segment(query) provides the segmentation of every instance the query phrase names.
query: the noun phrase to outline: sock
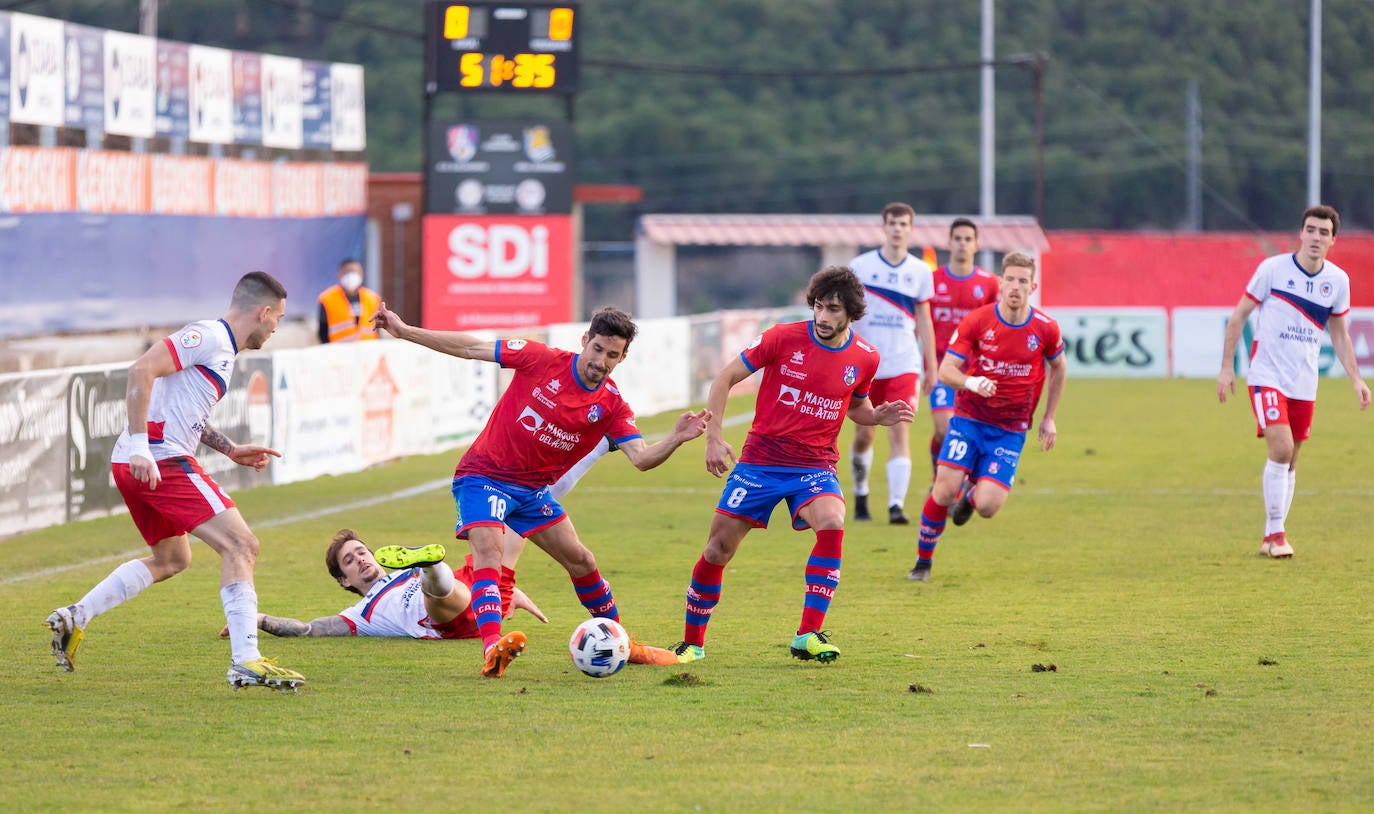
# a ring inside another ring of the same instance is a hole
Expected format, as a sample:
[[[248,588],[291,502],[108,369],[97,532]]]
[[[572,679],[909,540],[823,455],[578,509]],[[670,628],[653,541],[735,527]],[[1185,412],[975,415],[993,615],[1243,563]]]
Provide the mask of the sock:
[[[454,577],[451,567],[446,563],[440,562],[420,569],[421,589],[425,595],[435,598],[445,598],[453,591],[455,584]]]
[[[603,580],[598,570],[594,569],[591,573],[581,577],[575,577],[571,579],[579,600],[592,616],[608,618],[618,622],[620,617],[609,584]]]
[[[976,484],[972,482],[967,482],[961,492],[961,495],[966,498],[968,502],[975,512],[976,514],[977,506],[975,498],[976,494]]]
[[[154,583],[152,574],[141,560],[131,560],[120,565],[86,594],[77,605],[75,621],[78,627],[84,627],[92,619],[131,599]]]
[[[482,640],[484,652],[496,644],[501,638],[502,609],[500,592],[498,586],[498,570],[494,568],[475,569],[472,587],[471,608],[476,618],[479,634]]]
[[[707,626],[714,609],[720,598],[723,580],[724,565],[718,565],[708,562],[702,555],[694,567],[686,596],[685,611],[684,642],[698,646],[703,646]]]
[[[1296,469],[1288,470],[1286,501],[1284,506],[1283,519],[1285,525],[1292,503],[1295,492],[1296,474]]]
[[[851,463],[854,481],[854,495],[859,496],[865,496],[869,494],[869,477],[874,456],[873,449],[871,448],[865,452],[861,453],[856,451],[851,451]]]
[[[805,567],[806,593],[798,635],[820,630],[840,579],[843,536],[843,529],[817,530],[815,544]]]
[[[938,468],[938,463],[939,457],[943,444],[943,440],[933,435],[930,440],[930,455],[933,474]]]
[[[501,596],[503,617],[510,615],[513,591],[515,584],[515,573],[514,569],[503,565],[500,570],[500,575],[498,583],[498,589]]]
[[[262,658],[258,646],[257,620],[258,600],[254,585],[250,582],[238,582],[224,586],[221,590],[222,603],[229,630],[232,663],[243,664]]]
[[[888,483],[889,498],[888,507],[904,505],[909,486],[912,467],[911,458],[891,458],[887,463],[886,468]]]
[[[1270,460],[1266,460],[1262,476],[1262,493],[1266,513],[1265,536],[1284,531],[1284,519],[1286,512],[1286,501],[1288,494],[1288,465]]]
[[[574,488],[577,482],[587,473],[600,457],[604,456],[610,449],[610,441],[604,435],[595,448],[575,464],[551,487],[550,493],[555,500],[560,499]]]
[[[928,496],[922,510],[918,542],[918,553],[917,566],[929,567],[932,563],[934,550],[945,527],[949,507],[938,505],[932,496]]]

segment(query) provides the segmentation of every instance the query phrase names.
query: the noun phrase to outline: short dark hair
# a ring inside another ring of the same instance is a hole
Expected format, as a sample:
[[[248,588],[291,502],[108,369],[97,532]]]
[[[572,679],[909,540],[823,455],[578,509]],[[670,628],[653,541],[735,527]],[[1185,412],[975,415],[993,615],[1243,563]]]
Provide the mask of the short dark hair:
[[[360,542],[357,532],[349,528],[344,528],[336,532],[332,539],[325,556],[325,563],[330,574],[336,581],[345,578],[339,563],[339,553],[342,546],[351,541],[357,540]],[[362,592],[353,587],[345,586],[345,590],[362,595]]]
[[[340,260],[337,268],[341,270],[347,265],[355,263],[362,265],[361,261],[353,257],[347,257]]]
[[[890,215],[906,215],[913,219],[915,216],[915,211],[909,204],[902,202],[891,202],[884,206],[881,212],[881,217],[885,223]]]
[[[952,236],[955,229],[961,227],[967,227],[972,229],[976,238],[978,234],[978,229],[975,223],[970,219],[966,217],[957,217],[952,222],[948,233]]]
[[[629,314],[613,306],[607,305],[597,310],[593,315],[587,332],[589,336],[618,337],[626,339],[626,350],[637,335],[637,327]]]
[[[1313,218],[1329,220],[1332,222],[1332,235],[1333,237],[1338,233],[1340,225],[1340,218],[1335,208],[1328,205],[1316,205],[1307,208],[1304,212],[1300,224],[1300,229],[1309,217]]]
[[[232,306],[244,310],[254,310],[263,305],[274,305],[288,296],[285,287],[271,275],[262,271],[254,271],[243,275],[235,286],[231,301]]]
[[[850,321],[856,321],[862,318],[866,311],[865,289],[855,272],[847,266],[827,266],[812,276],[808,285],[806,301],[809,306],[814,308],[816,302],[836,297],[843,306]]]

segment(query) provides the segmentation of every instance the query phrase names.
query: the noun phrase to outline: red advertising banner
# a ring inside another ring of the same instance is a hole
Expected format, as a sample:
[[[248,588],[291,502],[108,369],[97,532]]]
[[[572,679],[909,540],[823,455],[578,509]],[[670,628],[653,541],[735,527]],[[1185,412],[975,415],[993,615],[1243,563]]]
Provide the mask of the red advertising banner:
[[[423,248],[422,286],[423,290],[422,326],[440,330],[471,330],[485,328],[519,328],[573,321],[573,265],[571,216],[486,216],[424,215],[422,222]]]
[[[367,165],[359,162],[263,162],[199,157],[137,154],[128,152],[18,146],[0,148],[0,213],[77,212],[112,214],[215,215],[263,218],[276,217],[311,218],[364,214],[367,208]]]

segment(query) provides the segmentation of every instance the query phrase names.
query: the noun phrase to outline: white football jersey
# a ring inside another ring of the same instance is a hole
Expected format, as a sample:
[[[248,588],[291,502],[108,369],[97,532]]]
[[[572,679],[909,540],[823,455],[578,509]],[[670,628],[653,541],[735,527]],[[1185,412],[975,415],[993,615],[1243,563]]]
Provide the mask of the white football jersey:
[[[149,447],[155,460],[195,455],[212,409],[228,390],[238,346],[227,324],[220,319],[194,322],[162,340],[169,349],[177,369],[175,373],[155,379],[148,404],[147,428]],[[112,453],[112,463],[129,463],[129,437],[127,427],[117,441]]]
[[[907,254],[899,264],[891,265],[876,248],[851,260],[850,266],[864,285],[866,293],[866,315],[852,326],[860,336],[879,351],[881,361],[875,378],[888,379],[904,374],[922,372],[922,357],[915,334],[915,311],[918,304],[930,301],[934,294],[931,268],[920,258]]]
[[[1259,303],[1253,348],[1247,380],[1249,385],[1275,388],[1290,399],[1315,400],[1318,386],[1318,360],[1322,337],[1331,316],[1344,316],[1350,309],[1350,291],[1348,273],[1327,260],[1316,274],[1309,274],[1298,264],[1295,254],[1271,256],[1260,263],[1246,289],[1246,295]]]
[[[441,638],[433,630],[421,623],[429,620],[421,588],[420,569],[413,568],[394,572],[375,583],[366,595],[356,604],[338,613],[358,636],[405,637],[424,639]]]

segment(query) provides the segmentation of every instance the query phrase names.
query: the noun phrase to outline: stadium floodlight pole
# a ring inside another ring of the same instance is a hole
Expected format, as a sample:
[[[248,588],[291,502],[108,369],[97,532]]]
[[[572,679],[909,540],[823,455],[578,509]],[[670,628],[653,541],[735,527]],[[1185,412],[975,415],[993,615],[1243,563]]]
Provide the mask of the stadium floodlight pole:
[[[995,180],[994,93],[993,0],[982,0],[981,128],[980,153],[980,214],[985,221],[995,215]],[[982,251],[981,264],[986,268],[993,267],[991,251]]]
[[[1321,205],[1321,146],[1322,118],[1321,91],[1322,38],[1321,25],[1321,0],[1311,0],[1310,10],[1309,101],[1308,164],[1307,172],[1308,176],[1307,201],[1309,206]]]

